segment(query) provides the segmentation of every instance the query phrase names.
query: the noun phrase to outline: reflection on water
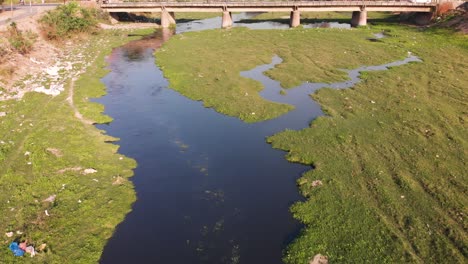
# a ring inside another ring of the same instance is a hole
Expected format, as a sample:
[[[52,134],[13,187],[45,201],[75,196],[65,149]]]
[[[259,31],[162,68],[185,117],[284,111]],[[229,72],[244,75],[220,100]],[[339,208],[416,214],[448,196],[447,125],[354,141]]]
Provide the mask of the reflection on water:
[[[155,63],[153,51],[158,48],[174,33],[170,30],[161,30],[151,37],[129,43],[113,51],[108,60],[111,71],[103,80],[107,87],[108,94],[97,101],[105,105],[107,114],[115,119],[110,125],[97,125],[109,134],[121,139],[119,152],[137,160],[138,166],[132,179],[139,198],[107,244],[100,263],[258,263],[279,264],[285,247],[297,234],[301,227],[290,215],[289,208],[292,203],[301,199],[296,188],[295,180],[311,167],[287,162],[284,158],[285,153],[271,148],[265,141],[265,137],[286,129],[301,129],[322,113],[320,107],[307,95],[314,90],[326,86],[341,88],[349,87],[357,82],[360,70],[380,70],[397,64],[382,65],[377,68],[366,67],[349,71],[351,81],[332,84],[304,84],[287,92],[287,96],[279,95],[279,83],[262,74],[282,60],[275,56],[271,64],[262,65],[240,75],[261,81],[266,88],[260,94],[269,100],[295,105],[295,110],[276,119],[254,124],[248,124],[232,117],[225,116],[203,106],[201,102],[190,100],[168,88],[168,83]],[[206,29],[214,20],[209,19],[177,26],[177,32]],[[220,18],[216,18],[216,29],[220,24]]]

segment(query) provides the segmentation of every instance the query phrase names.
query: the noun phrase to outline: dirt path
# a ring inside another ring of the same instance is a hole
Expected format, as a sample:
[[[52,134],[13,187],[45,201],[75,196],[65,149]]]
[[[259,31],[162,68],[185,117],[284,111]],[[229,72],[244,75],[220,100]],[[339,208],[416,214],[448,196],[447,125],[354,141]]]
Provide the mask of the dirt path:
[[[75,106],[74,101],[74,91],[76,78],[72,78],[70,85],[67,99],[66,99],[70,106],[73,110],[74,112],[74,116],[82,122],[83,124],[88,125],[92,125],[94,122],[83,117],[83,116],[79,111],[77,107]]]

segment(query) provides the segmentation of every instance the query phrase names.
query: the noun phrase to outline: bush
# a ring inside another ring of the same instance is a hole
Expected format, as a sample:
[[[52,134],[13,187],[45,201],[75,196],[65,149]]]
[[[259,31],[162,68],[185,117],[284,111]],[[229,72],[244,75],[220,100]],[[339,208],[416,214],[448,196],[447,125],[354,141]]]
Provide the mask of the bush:
[[[31,51],[33,45],[35,40],[37,37],[37,35],[30,31],[26,31],[25,33],[18,29],[16,23],[12,22],[9,26],[7,30],[7,38],[11,46],[21,54],[25,54]]]
[[[42,29],[48,39],[61,39],[69,37],[73,34],[78,33],[91,33],[96,31],[97,20],[96,16],[97,12],[89,8],[84,8],[73,2],[72,2],[67,4],[59,6],[54,10],[48,11],[39,21],[42,25]]]

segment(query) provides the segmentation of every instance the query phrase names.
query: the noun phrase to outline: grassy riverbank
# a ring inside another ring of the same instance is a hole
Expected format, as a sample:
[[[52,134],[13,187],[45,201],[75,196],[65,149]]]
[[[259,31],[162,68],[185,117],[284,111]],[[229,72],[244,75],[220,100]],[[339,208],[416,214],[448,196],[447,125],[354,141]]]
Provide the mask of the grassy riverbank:
[[[270,63],[275,53],[285,61],[266,73],[280,82],[283,87],[290,88],[298,85],[305,81],[316,82],[330,82],[346,79],[346,74],[339,68],[352,68],[363,64],[370,65],[388,62],[406,57],[406,51],[380,42],[371,43],[367,39],[376,31],[366,30],[326,30],[322,29],[310,30],[306,29],[284,30],[250,30],[243,28],[235,28],[230,30],[213,30],[187,33],[173,37],[164,47],[156,52],[157,61],[164,71],[165,76],[169,79],[171,87],[194,100],[202,100],[207,107],[212,107],[222,113],[238,117],[248,122],[255,122],[274,118],[290,110],[292,106],[270,102],[262,99],[257,93],[262,89],[261,84],[250,79],[240,77],[239,72],[249,70],[261,64]]]
[[[112,47],[119,46],[131,39],[122,31],[107,31],[92,37],[86,42],[76,44],[74,48],[67,51],[69,57],[80,57],[83,61],[73,64],[73,71],[87,70],[75,83],[69,78],[64,92],[55,97],[33,92],[28,93],[20,100],[0,101],[0,111],[6,112],[6,116],[0,118],[0,209],[2,213],[0,219],[0,254],[2,263],[13,263],[18,260],[8,249],[8,244],[13,241],[27,241],[38,249],[41,244],[46,244],[45,250],[33,258],[22,258],[21,261],[27,263],[96,263],[99,259],[106,241],[112,234],[117,224],[121,222],[135,200],[133,185],[127,179],[136,165],[134,161],[117,153],[118,146],[106,142],[117,140],[90,125],[88,120],[99,122],[111,120],[101,114],[102,106],[89,102],[88,98],[104,95],[104,86],[98,79],[105,74],[104,57],[110,52]],[[13,232],[13,237],[6,237],[6,232]],[[54,195],[55,201],[44,201]],[[78,110],[84,117],[77,115]],[[63,76],[69,76],[62,71]]]
[[[307,263],[312,256],[319,253],[329,256],[331,263],[463,263],[467,256],[466,209],[467,175],[466,152],[467,146],[466,113],[468,54],[467,37],[448,32],[396,26],[380,26],[374,28],[345,31],[314,29],[299,29],[283,31],[218,30],[180,35],[172,39],[156,56],[173,88],[191,98],[204,101],[206,106],[214,107],[217,111],[239,117],[249,122],[272,118],[285,111],[287,107],[262,100],[256,93],[261,88],[258,83],[239,77],[239,72],[270,61],[273,54],[278,54],[285,61],[267,73],[288,88],[305,81],[331,81],[343,79],[343,75],[336,69],[379,64],[402,58],[410,51],[420,57],[423,61],[380,72],[363,73],[363,81],[351,89],[341,90],[322,89],[313,95],[329,116],[319,118],[302,131],[285,131],[267,139],[274,147],[288,151],[287,160],[313,165],[316,169],[308,172],[297,182],[307,201],[296,203],[291,209],[295,217],[306,224],[306,228],[285,253],[286,263]],[[373,33],[385,30],[387,37],[380,42],[371,42],[365,39]],[[314,187],[313,180],[319,180],[324,184]],[[256,112],[255,117],[250,117],[249,112]]]

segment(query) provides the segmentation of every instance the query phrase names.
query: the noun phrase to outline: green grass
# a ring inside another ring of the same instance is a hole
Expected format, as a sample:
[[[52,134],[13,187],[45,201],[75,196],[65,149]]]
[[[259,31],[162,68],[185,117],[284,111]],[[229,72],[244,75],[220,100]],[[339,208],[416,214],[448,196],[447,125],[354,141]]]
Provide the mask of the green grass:
[[[259,83],[239,77],[239,72],[270,61],[273,54],[278,54],[285,61],[267,73],[286,87],[292,87],[304,81],[331,82],[346,78],[336,69],[379,64],[404,58],[409,50],[424,61],[393,68],[387,71],[363,73],[363,82],[348,90],[321,89],[313,96],[322,106],[328,116],[318,118],[309,127],[299,131],[285,131],[267,139],[274,147],[288,151],[287,160],[313,165],[315,169],[306,173],[297,182],[306,200],[292,205],[291,212],[306,226],[301,234],[286,250],[284,258],[286,263],[307,263],[310,258],[319,253],[327,255],[332,263],[465,263],[468,255],[467,240],[467,166],[466,161],[467,137],[466,120],[467,116],[468,58],[468,37],[437,29],[424,30],[400,26],[382,25],[366,29],[344,31],[325,29],[304,29],[269,31],[253,31],[245,29],[217,30],[179,35],[175,37],[156,53],[157,61],[170,81],[171,87],[192,99],[204,101],[205,106],[213,107],[218,111],[251,122],[272,118],[289,109],[262,99],[256,94],[262,88]],[[365,40],[374,32],[385,31],[387,37],[380,42],[372,42]],[[323,186],[312,187],[313,180],[322,180]],[[256,112],[255,119],[250,116],[249,112]]]
[[[55,97],[37,93],[28,93],[19,101],[0,101],[0,110],[8,112],[6,117],[0,117],[0,207],[0,263],[14,263],[19,260],[23,263],[97,263],[107,240],[112,234],[117,224],[121,222],[136,198],[132,183],[126,179],[133,174],[132,170],[136,165],[135,161],[118,154],[118,145],[105,143],[116,140],[91,125],[84,124],[74,116],[74,112],[66,100],[70,88],[67,84],[67,90]],[[108,54],[113,46],[121,45],[130,40],[123,32],[111,31],[91,38],[88,43],[100,43],[100,45],[79,45],[74,52],[86,54],[86,62],[92,62],[86,73],[76,82],[74,99],[87,118],[100,122],[110,119],[101,115],[102,107],[88,102],[88,98],[102,95],[104,86],[98,79],[104,75],[104,55]],[[43,243],[47,244],[46,250],[33,258],[25,257],[18,259],[9,251],[8,244],[14,240],[25,240],[37,247]],[[57,195],[55,202],[51,203],[42,201],[53,194]],[[97,169],[97,173],[84,175],[83,170],[89,168]],[[24,234],[16,234],[11,238],[7,238],[4,233],[20,231]],[[54,155],[48,148],[59,149],[60,155]],[[50,216],[45,215],[47,209]]]
[[[468,253],[465,215],[467,211],[467,171],[466,156],[467,142],[466,119],[468,78],[465,72],[468,67],[468,50],[466,46],[466,37],[444,33],[439,35],[406,28],[382,27],[389,30],[391,37],[383,41],[412,51],[422,58],[424,62],[393,68],[389,71],[366,73],[365,80],[352,89],[340,91],[328,89],[320,90],[313,96],[330,116],[318,118],[307,128],[300,131],[285,131],[267,139],[274,147],[288,151],[287,160],[314,165],[315,169],[306,173],[298,181],[301,191],[308,199],[304,202],[296,203],[291,210],[295,217],[307,225],[301,236],[290,246],[285,257],[286,263],[304,263],[316,253],[327,254],[332,262],[375,263],[465,263]],[[311,181],[321,179],[325,185],[312,188]]]
[[[230,30],[211,30],[200,32],[192,32],[175,36],[160,49],[156,53],[157,62],[170,82],[170,87],[195,100],[203,100],[205,107],[213,107],[216,111],[229,115],[238,117],[248,122],[255,122],[274,118],[292,109],[292,106],[270,102],[262,99],[257,93],[263,89],[260,83],[239,76],[239,72],[249,70],[261,64],[270,63],[275,53],[285,61],[266,74],[280,81],[283,87],[290,88],[305,82],[332,82],[346,79],[346,74],[338,69],[353,68],[364,64],[369,65],[385,63],[406,57],[406,51],[387,44],[369,42],[367,38],[372,36],[372,30],[337,30],[317,29],[271,30],[250,30],[243,28],[235,28]]]

